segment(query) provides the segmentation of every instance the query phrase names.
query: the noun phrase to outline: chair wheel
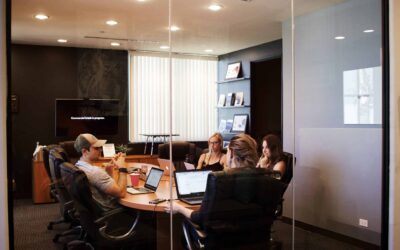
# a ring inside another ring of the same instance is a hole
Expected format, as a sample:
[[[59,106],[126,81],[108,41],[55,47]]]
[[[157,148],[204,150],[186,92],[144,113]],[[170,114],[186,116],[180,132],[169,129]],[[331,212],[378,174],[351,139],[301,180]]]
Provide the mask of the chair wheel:
[[[53,239],[53,242],[56,243],[57,243],[60,236],[59,234],[56,234]]]

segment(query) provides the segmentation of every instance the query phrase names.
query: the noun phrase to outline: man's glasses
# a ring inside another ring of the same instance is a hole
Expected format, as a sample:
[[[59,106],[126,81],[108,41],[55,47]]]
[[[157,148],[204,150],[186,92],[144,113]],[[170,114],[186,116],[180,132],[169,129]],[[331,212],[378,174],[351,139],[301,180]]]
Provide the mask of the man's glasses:
[[[91,147],[94,149],[98,151],[102,150],[102,147]]]

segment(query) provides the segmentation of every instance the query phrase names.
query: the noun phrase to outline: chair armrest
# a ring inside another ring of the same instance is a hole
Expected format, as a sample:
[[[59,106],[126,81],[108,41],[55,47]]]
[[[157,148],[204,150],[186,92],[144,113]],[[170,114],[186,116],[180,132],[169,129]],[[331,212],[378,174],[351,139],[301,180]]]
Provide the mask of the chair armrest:
[[[118,241],[124,240],[129,238],[133,236],[136,232],[135,229],[138,223],[140,216],[140,212],[138,211],[136,212],[136,216],[128,231],[125,233],[121,235],[111,235],[106,232],[109,220],[114,216],[121,213],[125,213],[129,211],[128,210],[121,207],[122,208],[117,208],[103,214],[103,216],[95,221],[96,224],[100,226],[99,228],[99,232],[102,236],[103,237],[109,240]]]
[[[207,234],[199,228],[201,227],[188,219],[186,219],[182,222],[182,226],[185,240],[187,244],[187,248],[190,250],[199,248],[201,249],[205,249],[205,245],[203,243],[207,235]],[[193,237],[191,237],[191,234],[197,234],[195,235],[197,239],[193,239]],[[193,242],[196,240],[197,247],[194,247]]]

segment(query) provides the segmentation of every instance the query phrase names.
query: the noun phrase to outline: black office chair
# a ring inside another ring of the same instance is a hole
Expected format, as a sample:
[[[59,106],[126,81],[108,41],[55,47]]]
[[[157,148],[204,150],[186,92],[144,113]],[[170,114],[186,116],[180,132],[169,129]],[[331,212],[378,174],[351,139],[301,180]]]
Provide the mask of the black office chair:
[[[74,146],[75,141],[62,141],[64,142],[59,142],[60,147],[63,148],[67,158],[66,160],[71,163],[74,164],[79,160],[80,156],[78,152],[76,150]]]
[[[54,144],[50,144],[52,145],[48,145],[42,148],[43,154],[43,160],[45,169],[48,176],[50,180],[52,180],[51,176],[49,160],[49,154],[51,149],[58,147],[58,145]],[[54,225],[64,223],[66,222],[63,216],[62,218],[56,221],[50,221],[48,224],[47,228],[48,230],[52,230]],[[57,194],[54,182],[51,181],[49,185],[50,189],[50,195],[55,199],[57,199]]]
[[[62,148],[58,146],[51,149],[49,153],[49,166],[51,175],[51,179],[54,184],[56,191],[56,197],[59,203],[59,207],[63,222],[70,224],[70,229],[63,232],[54,236],[53,242],[58,242],[59,238],[62,237],[72,235],[80,235],[82,232],[80,225],[78,216],[76,215],[74,205],[71,197],[65,187],[62,181],[61,176],[60,165],[68,160],[65,152]]]
[[[283,193],[285,192],[290,183],[293,176],[293,156],[291,153],[285,152],[282,154],[284,155],[285,163],[286,167],[284,175],[281,177],[280,181],[284,183],[285,185],[285,187]],[[282,198],[277,208],[276,212],[276,216],[279,217],[282,215],[283,211],[283,203],[284,199]]]
[[[208,178],[205,196],[199,211],[192,214],[192,220],[187,219],[182,223],[185,240],[185,247],[190,250],[195,249],[268,249],[270,245],[270,229],[275,217],[275,210],[281,199],[284,188],[284,184],[277,180],[268,176],[264,169],[247,168],[226,172],[223,171],[211,173]]]
[[[172,156],[174,165],[176,170],[181,171],[187,170],[186,169],[185,165],[184,167],[184,162],[192,163],[193,164],[197,164],[197,162],[195,162],[196,154],[196,145],[193,143],[188,142],[184,141],[173,141],[172,144]],[[166,144],[160,144],[158,147],[158,154],[159,158],[164,159],[169,159],[169,143],[164,143]]]
[[[126,247],[137,246],[138,243],[141,243],[138,237],[138,231],[140,215],[138,211],[121,207],[110,211],[104,212],[98,204],[93,200],[92,195],[86,174],[70,163],[65,162],[60,165],[63,182],[74,200],[74,204],[80,215],[80,220],[86,234],[84,240],[90,243],[96,249],[106,247]]]

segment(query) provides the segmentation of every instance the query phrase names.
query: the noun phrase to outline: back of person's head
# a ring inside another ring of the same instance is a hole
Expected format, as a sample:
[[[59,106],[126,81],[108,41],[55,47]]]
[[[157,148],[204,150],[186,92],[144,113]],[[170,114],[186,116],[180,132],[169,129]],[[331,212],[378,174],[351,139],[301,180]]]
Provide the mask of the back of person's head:
[[[229,161],[234,161],[235,167],[239,168],[246,167],[255,167],[257,163],[258,158],[257,149],[257,143],[253,138],[246,134],[240,134],[232,137],[228,147],[230,151],[230,155],[231,159],[226,159]]]
[[[283,156],[283,152],[281,140],[280,141],[279,137],[273,134],[268,134],[270,135],[266,135],[263,139],[263,141],[266,141],[268,149],[269,149],[271,156],[270,155],[271,161],[272,162],[279,161]]]
[[[76,150],[81,157],[82,153],[82,150],[85,149],[89,151],[90,149],[90,147],[99,147],[103,146],[106,142],[106,140],[101,140],[97,139],[94,135],[86,133],[84,134],[80,134],[76,139],[74,145],[75,150]]]

